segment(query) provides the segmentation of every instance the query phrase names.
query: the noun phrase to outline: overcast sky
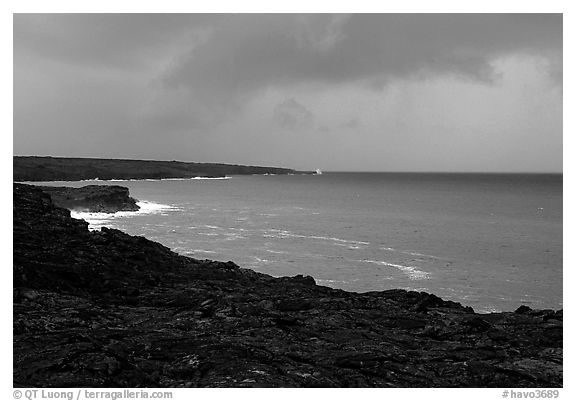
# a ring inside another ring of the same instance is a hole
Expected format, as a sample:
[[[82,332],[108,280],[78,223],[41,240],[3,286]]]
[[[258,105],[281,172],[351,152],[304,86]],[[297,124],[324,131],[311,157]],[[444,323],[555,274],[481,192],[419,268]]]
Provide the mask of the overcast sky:
[[[20,14],[14,15],[14,154],[153,159],[269,165],[306,169],[365,171],[465,171],[562,172],[562,16],[558,14],[469,14],[259,15],[145,14],[86,14],[46,15]]]

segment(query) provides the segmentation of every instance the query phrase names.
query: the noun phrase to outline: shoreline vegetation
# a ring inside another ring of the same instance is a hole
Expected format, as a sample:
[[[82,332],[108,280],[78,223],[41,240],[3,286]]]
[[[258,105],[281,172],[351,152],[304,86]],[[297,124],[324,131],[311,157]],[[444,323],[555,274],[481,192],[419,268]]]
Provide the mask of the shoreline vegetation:
[[[14,387],[561,387],[563,383],[563,310],[533,310],[523,305],[513,312],[478,314],[471,308],[427,293],[394,289],[359,294],[317,285],[311,276],[274,277],[239,267],[235,263],[196,259],[176,254],[159,243],[111,229],[89,231],[87,222],[70,218],[70,210],[59,207],[81,192],[91,195],[81,199],[82,207],[102,208],[97,192],[111,193],[105,186],[79,190],[53,189],[50,195],[45,188],[15,183],[13,187],[14,206],[13,325]],[[128,191],[115,190],[117,207],[130,204]]]
[[[199,177],[218,178],[235,175],[274,174],[278,175],[291,174],[314,174],[309,171],[299,171],[285,168],[237,165],[214,163],[202,163],[170,161],[116,159],[47,157],[32,156],[13,156],[13,180],[26,182],[43,181],[76,181],[97,179],[102,180],[124,180],[182,178],[194,178]]]

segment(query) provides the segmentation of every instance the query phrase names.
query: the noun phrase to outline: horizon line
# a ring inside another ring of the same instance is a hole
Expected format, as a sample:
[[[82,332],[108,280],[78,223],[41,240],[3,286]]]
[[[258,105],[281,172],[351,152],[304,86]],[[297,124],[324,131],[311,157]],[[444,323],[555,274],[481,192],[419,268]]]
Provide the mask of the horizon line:
[[[535,175],[539,174],[558,175],[563,175],[563,171],[474,171],[442,171],[435,170],[431,171],[413,170],[325,170],[321,168],[314,168],[301,170],[299,168],[291,167],[266,166],[260,165],[229,162],[207,162],[187,161],[172,159],[173,160],[124,158],[116,157],[104,157],[64,156],[41,155],[13,155],[13,157],[42,157],[70,159],[89,159],[96,160],[100,159],[115,160],[144,161],[169,162],[191,163],[208,164],[220,164],[237,165],[253,167],[267,167],[287,169],[298,171],[314,171],[319,169],[324,173],[379,173],[402,174],[511,174],[531,174]]]

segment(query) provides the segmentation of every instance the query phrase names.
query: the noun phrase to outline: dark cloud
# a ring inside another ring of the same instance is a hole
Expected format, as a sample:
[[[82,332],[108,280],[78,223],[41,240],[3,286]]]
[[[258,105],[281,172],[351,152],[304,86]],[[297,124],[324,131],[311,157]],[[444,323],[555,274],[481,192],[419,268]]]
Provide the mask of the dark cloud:
[[[452,74],[487,80],[491,74],[490,63],[494,58],[511,53],[528,53],[557,58],[561,52],[562,36],[562,15],[444,14],[372,14],[368,15],[311,16],[307,15],[253,15],[229,16],[226,23],[216,26],[207,40],[176,62],[166,76],[166,80],[170,85],[190,87],[200,95],[224,94],[231,96],[261,89],[271,85],[289,85],[314,82],[330,84],[363,81],[376,85],[395,78]]]
[[[510,53],[535,53],[558,59],[562,49],[562,14],[358,14],[352,15],[234,14],[14,14],[14,40],[16,52],[25,51],[63,62],[113,68],[139,68],[162,57],[169,60],[163,80],[170,85],[189,87],[199,95],[218,94],[240,94],[273,85],[313,82],[336,83],[357,80],[371,80],[377,84],[396,77],[404,77],[416,74],[458,74],[485,79],[490,75],[489,63],[495,57]]]
[[[14,14],[14,153],[19,154],[47,154],[69,156],[158,158],[251,164],[264,162],[308,169],[322,165],[341,170],[439,170],[562,171],[562,14],[356,14],[352,15],[236,14]],[[291,135],[274,135],[288,130]]]
[[[187,104],[174,107],[203,116],[205,120],[219,120],[220,116],[241,109],[240,105],[257,92],[272,87],[285,87],[299,85],[336,85],[358,83],[369,88],[382,89],[392,80],[409,78],[419,79],[443,75],[454,75],[469,79],[488,81],[493,78],[492,60],[500,56],[520,53],[543,55],[551,60],[551,74],[558,79],[561,75],[562,14],[498,14],[304,14],[15,14],[14,21],[15,65],[28,54],[61,63],[99,69],[103,71],[119,69],[128,74],[145,73],[151,79],[158,80]]]
[[[284,101],[276,105],[274,109],[274,120],[280,127],[295,130],[300,130],[312,127],[314,123],[314,115],[308,109],[292,98]]]

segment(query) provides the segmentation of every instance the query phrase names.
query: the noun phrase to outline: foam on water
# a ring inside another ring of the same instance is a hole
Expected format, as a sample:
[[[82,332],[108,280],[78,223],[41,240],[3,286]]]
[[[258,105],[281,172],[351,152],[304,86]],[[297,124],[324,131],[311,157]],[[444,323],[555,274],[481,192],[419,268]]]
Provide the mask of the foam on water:
[[[397,264],[384,261],[365,260],[361,260],[360,262],[376,264],[378,265],[397,268],[405,274],[412,280],[416,280],[429,279],[430,277],[430,273],[420,270],[417,267]]]
[[[362,245],[370,245],[370,242],[351,240],[343,239],[334,237],[330,237],[313,235],[303,235],[294,233],[287,230],[273,229],[268,230],[264,230],[267,232],[262,237],[275,238],[294,238],[313,239],[343,244]]]
[[[419,256],[424,258],[437,259],[443,259],[436,256],[428,254],[425,254],[413,251],[407,250],[402,250],[394,248],[388,247],[381,247],[378,249],[382,250],[397,253],[413,256]]]
[[[181,178],[174,178],[154,179],[146,179],[146,181],[181,181],[202,180],[227,180],[232,178],[228,176],[224,176],[226,177],[201,177]]]
[[[210,254],[214,254],[218,253],[216,251],[201,249],[193,249],[193,250],[185,252],[183,252],[187,255],[192,255],[192,256],[198,253]]]
[[[315,281],[319,283],[334,284],[346,283],[346,281],[339,280],[323,279],[315,279]]]
[[[102,182],[129,182],[150,181],[154,182],[163,181],[179,181],[202,180],[225,180],[233,178],[229,176],[224,177],[201,177],[179,178],[173,178],[151,179],[116,179],[102,180],[98,178],[85,180],[81,180],[81,182],[95,181]]]
[[[111,222],[115,219],[123,217],[129,217],[154,214],[164,214],[168,211],[177,211],[180,209],[174,206],[168,205],[145,201],[140,201],[136,204],[141,208],[137,211],[121,211],[113,213],[85,212],[86,211],[71,210],[71,218],[86,220],[89,224],[89,230],[95,230],[109,226]]]
[[[235,233],[225,233],[224,235],[227,241],[228,240],[245,239],[246,237],[242,235]]]

